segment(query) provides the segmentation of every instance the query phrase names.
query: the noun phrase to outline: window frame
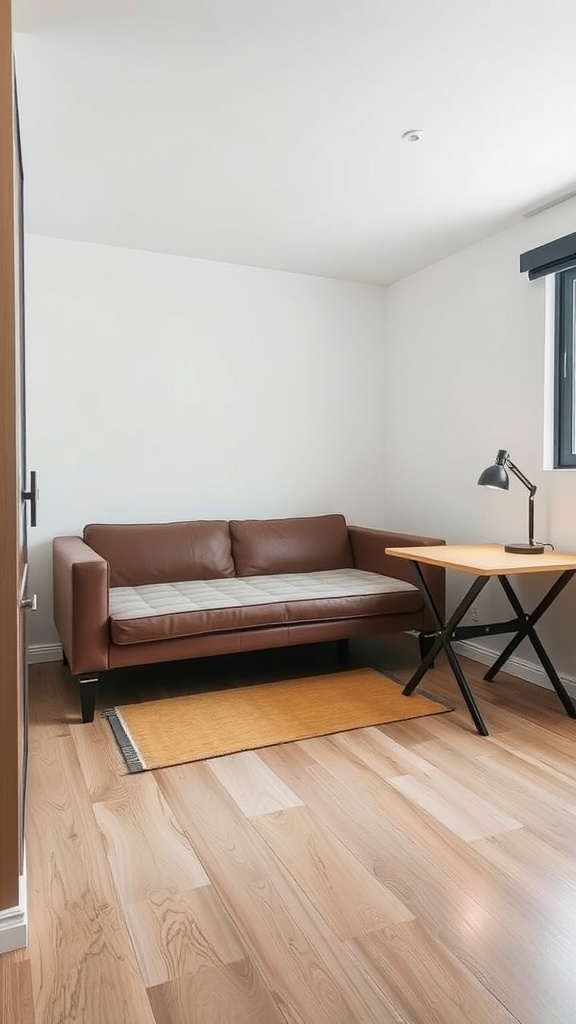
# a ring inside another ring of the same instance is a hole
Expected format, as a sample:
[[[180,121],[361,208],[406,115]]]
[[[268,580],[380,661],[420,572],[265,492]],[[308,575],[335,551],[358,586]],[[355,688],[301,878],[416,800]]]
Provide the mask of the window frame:
[[[575,363],[576,333],[576,266],[555,274],[554,379],[554,469],[576,468],[576,367]]]

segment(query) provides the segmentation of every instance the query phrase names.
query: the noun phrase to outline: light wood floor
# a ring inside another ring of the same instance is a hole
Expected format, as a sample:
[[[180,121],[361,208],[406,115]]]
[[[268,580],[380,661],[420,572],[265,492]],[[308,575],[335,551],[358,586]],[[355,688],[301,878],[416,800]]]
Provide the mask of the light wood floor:
[[[440,664],[425,679],[426,689],[450,697],[458,709],[445,715],[336,735],[128,777],[105,719],[78,725],[77,691],[66,669],[56,663],[32,667],[27,841],[30,917],[30,948],[0,957],[0,1021],[4,1024],[508,1024],[570,1024],[576,1020],[576,723],[568,718],[553,694],[503,675],[493,684],[482,683],[482,666],[463,662],[490,730],[488,739],[477,736],[448,670]],[[336,669],[333,645],[286,652],[272,652],[115,675],[103,689],[100,705],[187,691],[201,675],[211,687]],[[351,647],[351,664],[371,664],[407,677],[416,661],[416,641],[408,637]]]

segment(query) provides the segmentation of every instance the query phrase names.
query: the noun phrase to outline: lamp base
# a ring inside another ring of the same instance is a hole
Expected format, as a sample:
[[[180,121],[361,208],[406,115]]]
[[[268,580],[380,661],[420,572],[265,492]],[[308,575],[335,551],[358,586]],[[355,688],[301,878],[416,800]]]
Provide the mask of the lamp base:
[[[540,544],[516,543],[518,544],[508,544],[504,546],[505,552],[519,554],[531,554],[536,555],[544,553],[545,546]]]

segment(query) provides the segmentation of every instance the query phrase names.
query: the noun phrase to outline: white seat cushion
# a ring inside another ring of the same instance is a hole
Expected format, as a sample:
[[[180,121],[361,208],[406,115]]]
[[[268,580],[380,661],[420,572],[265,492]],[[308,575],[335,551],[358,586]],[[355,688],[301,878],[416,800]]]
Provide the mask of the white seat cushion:
[[[289,622],[303,622],[371,615],[418,610],[423,605],[417,587],[401,580],[362,570],[349,568],[316,572],[229,578],[114,588],[110,590],[111,637],[113,642],[123,644],[220,631],[260,627]],[[398,594],[405,596],[399,607]]]

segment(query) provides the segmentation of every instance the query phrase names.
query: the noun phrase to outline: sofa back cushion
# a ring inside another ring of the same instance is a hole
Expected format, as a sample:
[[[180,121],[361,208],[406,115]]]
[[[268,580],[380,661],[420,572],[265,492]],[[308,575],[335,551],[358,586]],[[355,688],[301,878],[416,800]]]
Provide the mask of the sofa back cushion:
[[[232,520],[229,525],[232,542],[232,550],[237,576],[266,575],[272,573],[291,573],[350,568],[354,566],[345,517],[335,514],[322,516],[267,520]]]
[[[115,587],[222,578],[234,576],[229,528],[227,521],[191,521],[185,522],[150,524],[90,524],[84,528],[84,541],[110,563],[110,586]]]

